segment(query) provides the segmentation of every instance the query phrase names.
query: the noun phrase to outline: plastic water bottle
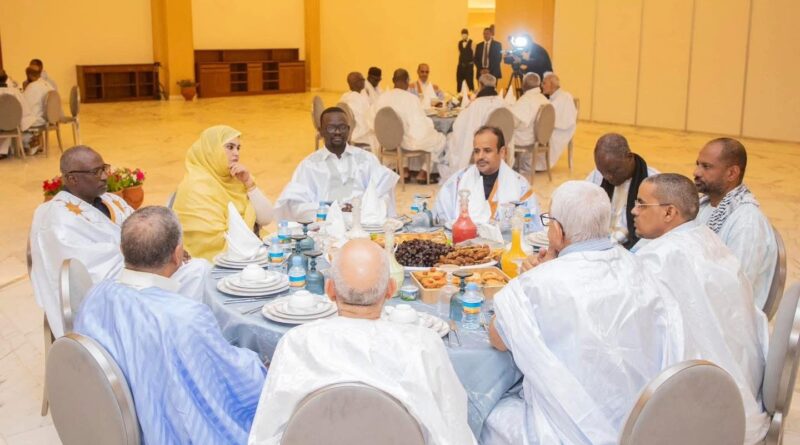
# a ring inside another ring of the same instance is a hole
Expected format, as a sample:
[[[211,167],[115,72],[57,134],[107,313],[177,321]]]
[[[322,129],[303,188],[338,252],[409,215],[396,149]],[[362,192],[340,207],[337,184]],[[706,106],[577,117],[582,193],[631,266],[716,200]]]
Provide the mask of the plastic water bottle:
[[[282,246],[280,245],[280,241],[277,236],[272,238],[268,252],[270,264],[282,264],[285,258],[285,253]]]
[[[462,328],[466,330],[476,330],[480,328],[480,322],[481,310],[484,300],[483,295],[478,287],[477,283],[467,283],[466,291],[462,297],[463,312],[462,323]]]
[[[280,220],[278,227],[278,238],[280,244],[288,244],[291,242],[290,237],[290,232],[288,226],[288,221],[284,220]]]
[[[523,211],[524,229],[524,234],[528,234],[534,232],[533,215],[532,211],[530,208],[529,204],[526,202],[522,204]]]
[[[421,212],[423,199],[421,195],[414,195],[414,197],[413,201],[411,205],[411,212],[414,214]]]
[[[289,283],[292,289],[300,289],[306,287],[306,270],[300,261],[294,261],[289,270]]]
[[[320,201],[319,206],[316,213],[316,219],[318,222],[322,222],[326,220],[329,206],[328,205],[325,201]]]

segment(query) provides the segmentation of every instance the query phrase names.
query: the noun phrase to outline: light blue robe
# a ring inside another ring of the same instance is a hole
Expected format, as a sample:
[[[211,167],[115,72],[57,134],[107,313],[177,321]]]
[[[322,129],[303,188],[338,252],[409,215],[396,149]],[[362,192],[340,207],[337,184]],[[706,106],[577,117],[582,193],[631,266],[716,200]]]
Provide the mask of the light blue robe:
[[[229,345],[223,337],[214,316],[208,307],[174,293],[155,287],[138,290],[107,279],[95,286],[80,307],[75,324],[75,331],[98,341],[114,358],[128,380],[145,444],[242,444],[246,443],[266,374],[266,369],[254,352]]]

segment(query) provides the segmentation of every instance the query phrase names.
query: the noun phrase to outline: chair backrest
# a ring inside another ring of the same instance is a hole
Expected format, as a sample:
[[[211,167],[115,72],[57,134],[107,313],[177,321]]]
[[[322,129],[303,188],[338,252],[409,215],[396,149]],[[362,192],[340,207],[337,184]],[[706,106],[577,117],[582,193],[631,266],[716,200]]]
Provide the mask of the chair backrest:
[[[773,225],[772,228],[777,247],[777,258],[770,287],[767,298],[762,309],[770,321],[777,310],[784,291],[787,273],[787,264],[785,245],[781,235]]]
[[[85,266],[78,259],[67,259],[62,264],[60,272],[60,300],[62,320],[65,333],[72,331],[73,327],[74,318],[84,298],[93,285],[92,278]]]
[[[71,88],[70,93],[70,112],[72,117],[77,117],[79,113],[80,101],[80,88],[76,85]]]
[[[576,111],[576,121],[577,123],[579,113],[580,111],[580,105],[581,103],[579,98],[573,97],[573,101]]]
[[[10,94],[0,94],[0,130],[15,130],[20,127],[22,118],[22,105],[16,97]]]
[[[495,109],[491,112],[486,122],[487,125],[499,128],[502,131],[505,141],[507,147],[511,144],[514,131],[514,119],[513,115],[509,109],[505,107]]]
[[[61,107],[61,99],[59,94],[56,90],[52,90],[47,94],[46,101],[46,118],[49,124],[55,124],[59,122],[64,116],[63,111]]]
[[[343,102],[339,102],[336,106],[344,110],[350,131],[348,137],[348,141],[350,141],[350,137],[353,133],[356,125],[355,118],[354,114],[351,108],[347,103]]]
[[[547,103],[540,106],[534,121],[534,131],[535,141],[542,146],[548,144],[554,130],[555,122],[555,111],[552,104]]]
[[[167,208],[171,209],[173,208],[176,197],[176,192],[172,192],[168,198],[166,205]]]
[[[140,433],[133,398],[124,375],[109,353],[94,340],[75,333],[70,333],[55,341],[46,358],[45,376],[47,396],[54,425],[63,445],[91,444],[140,445]]]
[[[315,96],[312,100],[312,110],[311,115],[313,124],[318,133],[320,132],[320,127],[321,123],[320,121],[322,112],[324,111],[324,104],[320,96]]]
[[[620,439],[620,445],[726,445],[743,443],[745,434],[745,416],[743,403],[736,383],[728,373],[712,363],[701,360],[692,360],[677,364],[663,371],[646,386],[625,422]]]
[[[763,402],[766,410],[773,418],[773,425],[777,424],[776,432],[770,427],[770,434],[782,432],[782,422],[788,414],[792,399],[800,358],[800,310],[798,310],[798,299],[800,299],[800,283],[795,283],[787,290],[780,303],[772,334],[770,338],[762,389]]]
[[[396,445],[425,445],[421,429],[417,421],[398,400],[386,393],[373,387],[360,383],[343,383],[325,387],[311,393],[298,404],[287,424],[280,444],[303,445],[314,445],[324,443],[328,445],[365,445],[369,444]]]
[[[377,113],[375,119],[375,135],[383,150],[395,150],[401,147],[402,142],[404,135],[404,131],[403,122],[395,111],[390,107],[383,107]]]

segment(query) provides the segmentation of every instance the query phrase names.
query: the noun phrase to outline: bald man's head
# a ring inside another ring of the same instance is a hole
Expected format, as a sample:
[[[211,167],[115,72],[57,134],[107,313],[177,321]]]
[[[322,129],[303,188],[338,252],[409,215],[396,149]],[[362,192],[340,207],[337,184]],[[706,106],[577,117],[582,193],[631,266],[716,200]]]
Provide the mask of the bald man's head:
[[[359,239],[347,242],[335,257],[331,268],[333,284],[337,299],[344,303],[355,306],[371,306],[381,304],[386,296],[389,289],[389,267],[385,252],[375,243],[369,240]]]
[[[594,151],[594,158],[596,167],[606,181],[615,186],[620,185],[632,177],[635,170],[635,159],[632,153],[625,137],[617,133],[608,133],[598,138]]]
[[[359,72],[350,72],[347,77],[347,82],[349,87],[351,91],[358,92],[362,91],[365,86],[365,79],[363,75]]]
[[[107,183],[109,167],[103,160],[99,153],[87,146],[80,145],[72,147],[62,153],[60,160],[60,168],[64,187],[68,192],[85,201],[91,203],[107,191]]]
[[[524,75],[522,83],[522,91],[528,91],[534,88],[540,87],[540,76],[536,73],[528,73]]]
[[[402,68],[399,68],[394,71],[392,79],[395,88],[406,90],[408,89],[410,77],[408,71]]]

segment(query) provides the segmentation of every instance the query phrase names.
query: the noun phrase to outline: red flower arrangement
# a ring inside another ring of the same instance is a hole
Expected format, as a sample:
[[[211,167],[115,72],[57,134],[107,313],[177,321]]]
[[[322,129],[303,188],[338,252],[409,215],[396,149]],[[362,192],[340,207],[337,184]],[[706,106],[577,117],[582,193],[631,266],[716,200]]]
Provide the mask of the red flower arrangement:
[[[47,180],[43,181],[42,185],[42,189],[45,196],[55,196],[58,192],[62,190],[63,185],[61,176],[59,175]]]

